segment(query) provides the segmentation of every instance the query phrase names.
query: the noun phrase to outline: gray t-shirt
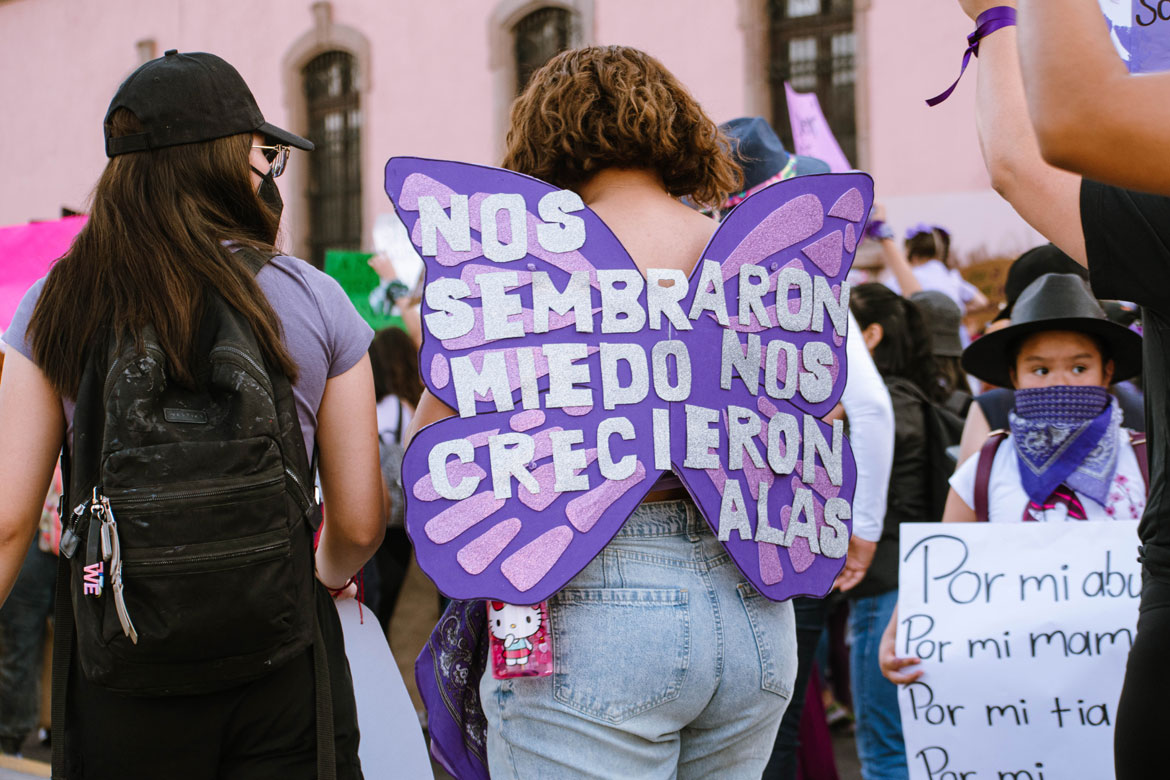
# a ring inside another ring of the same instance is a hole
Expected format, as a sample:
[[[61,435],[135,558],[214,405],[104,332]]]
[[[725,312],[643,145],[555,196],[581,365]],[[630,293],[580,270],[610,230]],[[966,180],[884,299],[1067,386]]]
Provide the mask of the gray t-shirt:
[[[257,282],[282,323],[284,343],[300,370],[293,392],[308,454],[312,454],[317,424],[317,415],[327,379],[341,374],[353,367],[367,351],[374,333],[358,314],[346,294],[335,280],[304,261],[290,256],[277,256],[265,265],[257,275]],[[10,346],[31,360],[34,356],[25,332],[44,283],[42,278],[30,288],[23,298],[3,339]],[[71,439],[74,402],[63,398],[63,405]]]

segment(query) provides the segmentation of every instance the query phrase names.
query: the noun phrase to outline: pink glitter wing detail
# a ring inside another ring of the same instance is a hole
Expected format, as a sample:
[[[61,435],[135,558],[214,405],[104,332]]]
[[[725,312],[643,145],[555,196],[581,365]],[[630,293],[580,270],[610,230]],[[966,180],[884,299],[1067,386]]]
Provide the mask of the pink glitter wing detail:
[[[850,253],[854,252],[857,246],[857,234],[853,224],[848,224],[845,229],[844,240],[845,250]]]
[[[841,231],[834,232],[803,248],[802,252],[819,268],[831,277],[835,276],[840,272],[843,252],[843,235]]]
[[[500,571],[516,589],[522,592],[530,590],[534,586],[547,574],[567,548],[573,538],[573,530],[564,524],[547,531],[511,555],[501,564]]]
[[[546,417],[545,413],[538,409],[534,409],[514,414],[510,419],[509,424],[512,430],[518,432],[522,432],[544,424]]]
[[[566,505],[566,516],[575,528],[584,534],[592,529],[605,510],[629,490],[646,479],[646,471],[641,461],[637,461],[634,473],[623,480],[607,480],[603,484],[572,500]]]
[[[779,556],[779,551],[776,545],[761,542],[757,543],[760,572],[762,581],[769,586],[781,582],[784,574],[783,565]]]
[[[436,353],[432,358],[430,370],[430,378],[435,387],[439,389],[446,387],[450,379],[450,367],[447,359],[442,353]]]
[[[473,526],[481,522],[503,507],[506,503],[504,499],[496,499],[492,491],[488,490],[453,505],[431,518],[425,525],[425,533],[434,543],[441,544],[451,541]]]
[[[521,485],[519,489],[519,497],[522,503],[536,511],[543,511],[562,495],[554,492],[555,476],[555,464],[549,463],[536,468],[532,473],[539,486],[539,492],[535,494],[531,493],[527,488]],[[586,457],[586,466],[592,463],[597,459],[596,449],[584,450]]]
[[[858,224],[865,217],[864,200],[858,188],[851,188],[840,197],[828,212],[828,216],[844,219]]]
[[[511,518],[501,522],[459,550],[456,557],[459,564],[464,570],[473,575],[483,572],[503,551],[507,545],[521,531],[521,521],[517,518]]]
[[[742,266],[748,264],[758,264],[773,254],[808,238],[818,232],[824,224],[823,204],[815,194],[804,194],[793,199],[774,211],[749,232],[722,264],[722,272],[724,280],[737,277]]]

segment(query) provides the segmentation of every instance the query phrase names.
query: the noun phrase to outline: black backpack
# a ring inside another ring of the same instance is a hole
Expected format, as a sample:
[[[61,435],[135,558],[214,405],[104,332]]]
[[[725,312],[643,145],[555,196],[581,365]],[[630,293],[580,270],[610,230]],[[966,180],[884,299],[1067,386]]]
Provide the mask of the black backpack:
[[[212,290],[208,289],[195,352],[194,388],[172,382],[166,359],[150,327],[141,333],[142,349],[131,340],[99,339],[90,354],[79,389],[74,419],[72,456],[63,455],[66,478],[60,558],[53,684],[54,776],[64,772],[64,703],[71,648],[77,649],[77,667],[91,683],[123,693],[160,696],[209,692],[261,677],[314,644],[318,701],[318,769],[321,778],[333,775],[332,715],[325,652],[317,619],[312,537],[322,515],[312,493],[313,479],[288,377],[267,366],[248,321]],[[255,273],[271,258],[244,247],[235,254]]]
[[[957,390],[945,403],[933,402],[920,393],[920,398],[924,405],[926,421],[927,452],[929,461],[930,499],[930,520],[941,521],[950,487],[949,481],[957,466],[957,455],[967,412],[972,396]]]

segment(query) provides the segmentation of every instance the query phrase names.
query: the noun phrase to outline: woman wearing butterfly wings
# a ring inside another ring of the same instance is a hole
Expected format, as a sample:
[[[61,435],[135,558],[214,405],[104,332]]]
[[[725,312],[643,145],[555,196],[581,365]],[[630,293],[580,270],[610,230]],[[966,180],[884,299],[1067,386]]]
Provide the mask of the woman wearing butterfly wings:
[[[487,722],[487,758],[492,777],[640,777],[676,774],[680,777],[759,778],[769,755],[796,667],[792,606],[758,597],[733,564],[680,484],[669,475],[650,491],[605,550],[552,599],[558,665],[553,676],[513,680],[484,675],[479,689]],[[634,48],[589,47],[562,53],[537,72],[514,106],[504,166],[576,192],[616,235],[639,269],[677,269],[689,275],[718,224],[680,201],[717,205],[738,186],[739,174],[715,125],[682,86],[659,62]],[[412,432],[455,413],[429,391],[424,394],[412,426]],[[774,652],[763,686],[757,633]]]

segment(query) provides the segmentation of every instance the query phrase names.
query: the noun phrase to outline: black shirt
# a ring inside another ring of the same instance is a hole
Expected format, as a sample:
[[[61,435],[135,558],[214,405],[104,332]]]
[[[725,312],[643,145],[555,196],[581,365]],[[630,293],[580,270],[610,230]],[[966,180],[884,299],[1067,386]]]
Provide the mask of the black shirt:
[[[846,595],[856,598],[876,596],[898,589],[899,537],[900,523],[930,521],[930,490],[925,401],[921,392],[908,380],[898,377],[885,377],[885,382],[891,398],[895,424],[895,443],[883,531],[876,548],[873,560],[864,579]]]
[[[1143,382],[1150,467],[1149,499],[1139,529],[1144,567],[1153,577],[1170,582],[1170,498],[1167,494],[1167,465],[1170,442],[1167,413],[1170,391],[1167,382],[1167,351],[1170,347],[1170,198],[1139,193],[1084,180],[1081,191],[1081,215],[1093,291],[1099,298],[1131,301],[1143,306]]]

